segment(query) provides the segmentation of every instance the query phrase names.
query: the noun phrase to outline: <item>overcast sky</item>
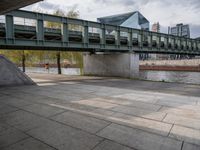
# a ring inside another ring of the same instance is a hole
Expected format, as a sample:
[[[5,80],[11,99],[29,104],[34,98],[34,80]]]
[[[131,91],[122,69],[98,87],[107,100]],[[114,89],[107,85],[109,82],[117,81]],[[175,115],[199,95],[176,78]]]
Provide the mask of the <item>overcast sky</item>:
[[[45,0],[43,1],[27,7],[24,9],[31,10],[41,10],[44,12],[53,13],[56,9],[60,9],[66,12],[73,8],[75,8],[79,11],[81,19],[96,21],[96,18],[104,16],[117,14],[129,12],[134,11],[140,11],[150,22],[152,24],[155,22],[160,22],[161,26],[161,31],[167,33],[167,26],[173,26],[178,23],[190,24],[191,30],[191,37],[200,37],[200,0]]]

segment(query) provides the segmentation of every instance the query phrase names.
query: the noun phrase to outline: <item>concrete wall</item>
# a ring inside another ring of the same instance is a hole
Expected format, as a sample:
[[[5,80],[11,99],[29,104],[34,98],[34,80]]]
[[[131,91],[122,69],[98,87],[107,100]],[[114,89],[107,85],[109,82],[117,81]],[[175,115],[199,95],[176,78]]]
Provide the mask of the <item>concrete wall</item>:
[[[137,78],[139,74],[139,55],[137,54],[132,53],[126,54],[94,54],[92,55],[85,53],[83,58],[84,62],[84,68],[83,70],[85,75],[89,75],[108,76],[125,77],[132,78]]]
[[[31,85],[35,83],[25,74],[14,64],[3,56],[1,54],[0,56],[0,86],[17,85]]]

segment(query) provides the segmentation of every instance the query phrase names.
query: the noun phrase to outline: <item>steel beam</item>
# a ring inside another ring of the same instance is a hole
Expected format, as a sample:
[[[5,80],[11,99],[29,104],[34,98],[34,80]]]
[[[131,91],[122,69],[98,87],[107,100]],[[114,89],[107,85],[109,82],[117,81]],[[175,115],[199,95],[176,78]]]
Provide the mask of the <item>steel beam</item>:
[[[14,47],[17,48],[36,49],[69,50],[77,50],[86,51],[90,50],[98,52],[99,51],[122,52],[152,53],[180,54],[189,54],[200,55],[200,40],[191,39],[165,34],[135,29],[105,24],[89,21],[77,19],[63,17],[33,12],[18,10],[7,13],[6,18],[5,31],[6,37],[0,37],[0,48],[10,48]],[[36,26],[24,26],[14,25],[13,17],[26,18],[36,20]],[[61,24],[61,29],[51,29],[49,32],[49,29],[44,27],[44,21],[55,22]],[[82,30],[80,31],[69,31],[69,25],[81,26]],[[36,31],[36,39],[32,38],[27,38],[27,36],[24,36],[24,38],[18,38],[24,35],[35,34]],[[89,28],[97,28],[98,32],[94,34],[89,32]],[[4,28],[0,27],[0,33],[4,32]],[[121,35],[122,31],[123,32],[128,34],[125,36]],[[90,39],[97,40],[94,43],[90,41]],[[58,38],[45,39],[49,37],[56,37]],[[108,33],[114,33],[111,31],[115,31],[115,35]],[[156,41],[156,46],[152,44]]]

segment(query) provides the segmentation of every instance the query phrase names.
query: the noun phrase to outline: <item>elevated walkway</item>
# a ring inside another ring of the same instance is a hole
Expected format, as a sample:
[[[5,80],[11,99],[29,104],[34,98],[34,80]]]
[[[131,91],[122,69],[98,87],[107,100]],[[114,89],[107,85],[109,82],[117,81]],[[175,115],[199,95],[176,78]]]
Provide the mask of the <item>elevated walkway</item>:
[[[52,15],[33,12],[27,11],[17,10],[9,12],[5,16],[5,23],[0,23],[0,49],[29,50],[44,50],[67,51],[72,51],[93,52],[91,53],[100,52],[127,53],[131,52],[138,53],[147,53],[170,54],[196,55],[200,55],[200,40],[192,39],[165,34],[152,32],[130,28],[106,24],[84,20],[63,17]],[[14,18],[24,18],[32,20],[33,24],[27,25],[23,25],[18,24]],[[48,28],[45,24],[48,22],[58,23],[62,26],[58,28]],[[110,29],[114,32],[109,33]]]
[[[43,0],[1,0],[0,3],[0,14],[3,14],[12,10],[18,9],[24,7],[28,5],[30,5],[37,2],[41,1]]]

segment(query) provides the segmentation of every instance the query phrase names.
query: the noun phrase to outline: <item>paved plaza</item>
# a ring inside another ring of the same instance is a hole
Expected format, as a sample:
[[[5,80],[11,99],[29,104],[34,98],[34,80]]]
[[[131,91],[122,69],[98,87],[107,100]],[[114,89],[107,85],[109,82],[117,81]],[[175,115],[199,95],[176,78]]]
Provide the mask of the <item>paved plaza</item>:
[[[200,150],[200,85],[169,83],[143,81],[115,78],[89,77],[72,76],[40,74],[28,74],[38,85],[26,86],[0,87],[0,150]]]

